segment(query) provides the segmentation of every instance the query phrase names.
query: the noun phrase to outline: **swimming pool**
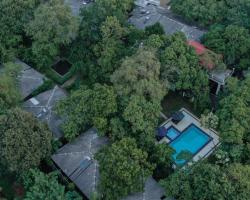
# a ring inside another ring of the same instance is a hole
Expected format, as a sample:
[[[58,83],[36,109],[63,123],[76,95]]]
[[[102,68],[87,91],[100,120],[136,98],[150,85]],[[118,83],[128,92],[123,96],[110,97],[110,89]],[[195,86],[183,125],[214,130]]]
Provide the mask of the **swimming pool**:
[[[186,163],[188,161],[184,159],[177,159],[177,156],[182,152],[190,152],[192,157],[200,151],[204,146],[210,142],[212,138],[194,124],[192,124],[189,126],[182,132],[177,136],[176,136],[174,140],[171,141],[169,145],[175,150],[175,154],[173,154],[173,157],[177,165],[182,165]],[[167,129],[171,131],[169,132],[174,131],[172,129]],[[172,133],[169,134],[170,136]],[[168,135],[169,131],[167,134]]]

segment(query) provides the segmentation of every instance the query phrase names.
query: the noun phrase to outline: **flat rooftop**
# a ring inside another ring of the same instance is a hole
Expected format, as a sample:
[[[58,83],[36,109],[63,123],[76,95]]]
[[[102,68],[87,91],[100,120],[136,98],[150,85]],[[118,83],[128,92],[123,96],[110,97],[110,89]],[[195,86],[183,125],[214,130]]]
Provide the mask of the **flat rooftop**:
[[[139,29],[144,29],[148,26],[152,25],[158,22],[162,25],[164,30],[166,34],[172,34],[178,32],[182,32],[186,35],[187,39],[191,40],[200,41],[200,39],[206,31],[200,29],[195,26],[188,25],[183,22],[182,22],[173,15],[170,10],[164,9],[152,4],[147,4],[143,6],[136,6],[136,8],[132,11],[132,15],[129,19],[129,22]]]
[[[63,99],[67,96],[66,92],[58,86],[56,86],[52,89],[44,92],[28,100],[23,103],[23,108],[27,111],[31,113],[39,120],[44,122],[48,124],[49,127],[53,134],[54,138],[59,138],[63,136],[63,135],[62,131],[60,127],[63,121],[59,116],[55,114],[54,107],[57,102]]]
[[[164,127],[166,131],[167,130],[172,127],[176,128],[182,135],[182,132],[186,130],[190,125],[194,125],[197,127],[211,138],[208,143],[207,143],[195,154],[191,160],[192,161],[196,162],[200,160],[201,159],[208,157],[220,143],[219,138],[216,131],[210,128],[209,129],[204,127],[202,127],[200,120],[194,115],[190,112],[184,108],[183,108],[179,111],[185,116],[178,123],[174,123],[171,117],[162,124],[161,127]],[[164,142],[168,144],[172,142],[169,138],[165,136],[161,139],[160,143]],[[191,164],[191,162],[188,163]]]

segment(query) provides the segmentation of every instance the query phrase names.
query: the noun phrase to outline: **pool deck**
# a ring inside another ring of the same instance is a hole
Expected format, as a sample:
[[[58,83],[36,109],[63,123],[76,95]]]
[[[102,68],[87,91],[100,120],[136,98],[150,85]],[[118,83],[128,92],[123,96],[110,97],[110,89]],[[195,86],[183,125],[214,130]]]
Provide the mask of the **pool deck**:
[[[200,122],[199,118],[198,118],[190,112],[184,108],[183,108],[179,110],[184,114],[184,118],[177,124],[173,123],[171,118],[170,118],[164,122],[161,126],[164,126],[166,130],[167,129],[172,126],[174,127],[181,132],[187,128],[190,124],[194,124],[212,138],[212,140],[206,145],[196,154],[194,156],[192,159],[192,161],[196,162],[201,159],[203,159],[209,156],[220,143],[219,138],[216,131],[210,128],[209,129],[202,127]],[[168,138],[164,137],[160,142],[161,143],[165,142],[166,143],[170,143],[170,141]],[[192,164],[190,161],[188,164]]]

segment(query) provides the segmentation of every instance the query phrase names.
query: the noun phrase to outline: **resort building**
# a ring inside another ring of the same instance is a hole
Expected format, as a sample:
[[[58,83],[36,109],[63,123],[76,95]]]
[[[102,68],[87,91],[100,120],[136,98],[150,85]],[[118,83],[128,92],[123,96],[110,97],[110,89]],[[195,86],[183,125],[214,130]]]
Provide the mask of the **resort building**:
[[[99,170],[98,161],[94,159],[94,155],[102,148],[110,143],[107,137],[98,136],[97,129],[91,128],[86,132],[82,134],[73,141],[67,144],[61,148],[53,155],[52,154],[52,159],[56,165],[65,176],[73,182],[82,193],[86,199],[91,199],[92,195],[97,192],[97,188],[99,181]],[[122,200],[162,200],[164,196],[164,189],[150,176],[146,181],[143,192],[132,194]]]
[[[174,114],[159,127],[157,136],[161,143],[166,143],[176,151],[173,155],[173,159],[175,160],[175,167],[181,167],[186,164],[190,165],[191,164],[207,157],[211,154],[220,143],[219,138],[215,130],[208,128],[202,127],[199,119],[190,112],[183,107],[180,111]]]
[[[48,124],[49,127],[53,134],[54,138],[58,139],[59,138],[63,136],[63,133],[60,127],[63,122],[63,121],[55,112],[54,108],[57,102],[63,99],[67,96],[66,91],[63,90],[63,89],[56,85],[53,89],[43,92],[36,96],[29,99],[23,103],[23,109],[31,113],[39,120],[44,122]]]
[[[227,69],[216,66],[215,60],[220,61],[222,64],[222,56],[217,54],[216,54],[197,41],[189,40],[188,45],[192,46],[195,50],[196,54],[198,55],[200,59],[200,63],[204,68],[208,70],[210,82],[211,93],[215,95],[218,95],[219,91],[224,87],[228,78],[231,77],[234,72],[234,70]]]
[[[25,98],[38,88],[38,87],[42,85],[46,79],[46,77],[25,63],[20,60],[17,59],[15,63],[21,66],[21,71],[18,77],[18,85],[23,99]]]

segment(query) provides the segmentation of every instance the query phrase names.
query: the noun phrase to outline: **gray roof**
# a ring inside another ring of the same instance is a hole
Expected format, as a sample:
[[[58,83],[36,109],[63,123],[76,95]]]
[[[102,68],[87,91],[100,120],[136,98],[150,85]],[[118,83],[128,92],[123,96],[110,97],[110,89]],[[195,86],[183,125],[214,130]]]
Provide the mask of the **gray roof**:
[[[155,5],[159,6],[160,4],[160,0],[135,0],[134,4],[137,6],[144,7],[145,7],[149,4]]]
[[[56,86],[52,89],[44,92],[30,99],[23,103],[23,108],[27,111],[34,114],[38,119],[47,123],[55,138],[60,138],[62,135],[62,131],[60,130],[60,126],[62,123],[62,119],[58,116],[56,114],[53,108],[58,101],[66,97],[66,93],[64,90],[57,86]]]
[[[92,128],[78,137],[72,142],[67,144],[60,149],[53,155],[52,154],[52,159],[56,164],[64,173],[72,181],[73,181],[80,190],[86,197],[90,198],[93,192],[96,192],[99,178],[98,162],[94,158],[95,153],[96,153],[109,142],[107,137],[102,137],[98,136],[96,129]],[[80,172],[80,167],[83,160],[91,158],[91,164],[84,170]]]
[[[21,67],[21,71],[19,76],[18,77],[19,86],[22,97],[24,98],[28,96],[30,94],[36,89],[43,84],[45,79],[46,79],[45,76],[40,73],[20,60],[16,60],[16,62],[15,63],[20,65]]]
[[[122,200],[161,200],[161,198],[164,194],[164,189],[151,177],[149,177],[146,181],[145,185],[144,190],[145,191],[134,194],[130,195]]]
[[[234,72],[234,70],[226,69],[219,70],[215,69],[210,72],[209,73],[209,78],[214,81],[218,83],[218,84],[225,85],[226,81],[229,77],[231,77]]]
[[[176,32],[182,32],[186,35],[187,39],[192,40],[200,41],[200,39],[205,32],[206,31],[196,28],[198,27],[188,25],[176,18],[171,11],[151,4],[150,5],[140,6],[138,6],[133,10],[132,15],[129,19],[129,22],[134,25],[139,29],[145,29],[145,27],[152,25],[158,22],[162,25],[167,35],[168,34],[172,34]],[[149,13],[145,13],[146,10]],[[143,10],[144,12],[141,11]]]
[[[84,0],[64,0],[65,4],[69,5],[72,11],[72,14],[76,16],[78,16],[80,14],[80,10],[82,7],[86,7],[87,5],[88,4],[83,4]]]

